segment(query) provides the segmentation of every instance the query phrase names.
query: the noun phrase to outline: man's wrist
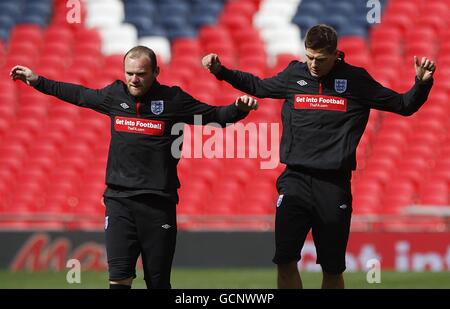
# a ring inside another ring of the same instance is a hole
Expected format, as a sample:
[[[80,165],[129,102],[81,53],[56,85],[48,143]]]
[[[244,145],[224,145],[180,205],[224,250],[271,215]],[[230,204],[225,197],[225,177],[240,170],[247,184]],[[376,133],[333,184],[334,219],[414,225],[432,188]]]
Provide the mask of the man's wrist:
[[[433,82],[433,78],[431,78],[427,80],[420,79],[420,78],[416,76],[416,81],[417,83],[422,85],[426,85]]]
[[[222,70],[223,66],[220,64],[216,69],[211,72],[215,75],[219,74]]]
[[[40,77],[41,76],[37,75],[36,79],[32,80],[29,81],[30,85],[30,86],[35,87],[37,85],[40,78]]]

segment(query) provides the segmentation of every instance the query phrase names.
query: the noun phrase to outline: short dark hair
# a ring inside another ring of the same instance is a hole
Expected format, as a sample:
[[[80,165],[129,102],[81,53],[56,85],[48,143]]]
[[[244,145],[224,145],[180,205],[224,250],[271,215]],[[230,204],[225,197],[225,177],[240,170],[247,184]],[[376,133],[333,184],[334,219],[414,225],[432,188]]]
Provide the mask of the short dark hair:
[[[145,55],[149,57],[151,63],[152,69],[154,73],[157,67],[157,58],[155,52],[151,49],[145,46],[143,46],[139,45],[132,48],[124,55],[124,62],[128,55],[131,58],[137,58],[143,55]]]
[[[328,53],[333,53],[337,48],[337,43],[338,39],[336,30],[332,27],[324,24],[320,24],[310,28],[307,32],[305,38],[305,46],[307,49],[318,50],[323,50]]]

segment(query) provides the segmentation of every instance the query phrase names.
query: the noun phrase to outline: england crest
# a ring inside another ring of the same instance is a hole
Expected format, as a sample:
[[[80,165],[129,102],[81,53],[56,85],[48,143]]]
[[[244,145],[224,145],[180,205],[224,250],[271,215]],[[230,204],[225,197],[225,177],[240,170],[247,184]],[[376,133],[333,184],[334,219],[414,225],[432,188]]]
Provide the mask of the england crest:
[[[164,101],[162,100],[159,100],[155,101],[151,101],[151,112],[156,115],[160,115],[164,110]]]
[[[339,93],[344,93],[347,89],[347,79],[335,79],[334,87],[336,92]]]

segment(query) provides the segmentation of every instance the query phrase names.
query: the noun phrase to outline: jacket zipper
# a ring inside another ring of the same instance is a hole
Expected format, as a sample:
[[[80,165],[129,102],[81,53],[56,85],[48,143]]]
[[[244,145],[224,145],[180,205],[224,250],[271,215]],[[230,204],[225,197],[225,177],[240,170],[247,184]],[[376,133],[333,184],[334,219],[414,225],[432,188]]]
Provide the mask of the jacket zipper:
[[[140,101],[137,101],[136,104],[136,112],[138,117],[140,117],[140,111],[141,105]]]
[[[319,94],[322,94],[323,90],[322,86],[322,82],[319,81]]]

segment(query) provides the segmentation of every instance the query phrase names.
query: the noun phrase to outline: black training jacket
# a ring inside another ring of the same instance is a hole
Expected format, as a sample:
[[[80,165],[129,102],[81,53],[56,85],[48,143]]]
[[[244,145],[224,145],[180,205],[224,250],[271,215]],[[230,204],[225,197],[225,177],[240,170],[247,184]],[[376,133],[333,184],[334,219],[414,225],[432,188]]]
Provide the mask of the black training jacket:
[[[130,95],[126,86],[123,82],[118,80],[102,89],[95,90],[72,84],[53,81],[40,76],[35,86],[37,90],[78,106],[89,108],[109,116],[111,120],[111,136],[106,175],[106,183],[108,187],[105,196],[128,196],[143,193],[152,193],[167,195],[175,200],[177,199],[176,190],[180,185],[176,168],[179,158],[173,156],[171,150],[173,141],[180,137],[180,132],[171,133],[172,126],[177,123],[194,124],[194,115],[202,115],[203,124],[214,122],[224,126],[228,123],[233,123],[245,117],[248,113],[240,111],[234,104],[221,107],[207,105],[195,99],[178,87],[171,87],[154,82],[149,92],[140,100]]]
[[[280,155],[281,162],[293,167],[323,170],[354,170],[356,166],[356,149],[368,121],[370,108],[396,113],[407,117],[417,111],[426,101],[433,82],[421,83],[417,80],[412,88],[404,94],[400,94],[381,85],[371,77],[365,69],[347,64],[343,59],[339,59],[331,71],[319,80],[311,75],[306,64],[298,61],[292,61],[282,72],[271,78],[261,79],[249,73],[228,69],[224,66],[215,76],[220,80],[224,80],[237,89],[260,98],[286,99],[282,108],[282,116],[283,132],[281,140]]]

